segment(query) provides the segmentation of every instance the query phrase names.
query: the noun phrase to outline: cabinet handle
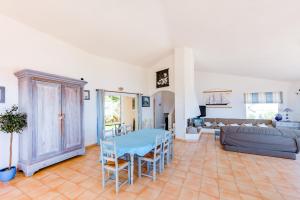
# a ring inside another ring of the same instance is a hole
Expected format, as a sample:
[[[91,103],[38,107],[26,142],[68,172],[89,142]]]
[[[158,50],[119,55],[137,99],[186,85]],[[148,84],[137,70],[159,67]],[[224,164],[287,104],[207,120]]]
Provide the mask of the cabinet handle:
[[[61,114],[58,115],[58,117],[60,120],[64,120],[65,116],[65,115],[61,113]]]
[[[61,130],[61,135],[65,134],[64,133],[64,121],[65,115],[62,113],[61,112],[58,116],[59,120],[60,120]]]
[[[61,114],[61,135],[64,135],[64,118],[65,116],[62,112]]]

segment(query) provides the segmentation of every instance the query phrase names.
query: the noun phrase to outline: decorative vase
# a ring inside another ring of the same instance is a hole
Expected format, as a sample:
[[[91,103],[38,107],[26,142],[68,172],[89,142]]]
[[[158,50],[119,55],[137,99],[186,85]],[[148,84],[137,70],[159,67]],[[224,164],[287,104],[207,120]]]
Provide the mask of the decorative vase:
[[[0,181],[3,182],[7,182],[11,180],[15,177],[16,173],[16,167],[11,167],[10,171],[8,168],[7,168],[0,170]]]
[[[283,119],[282,115],[278,113],[277,115],[276,113],[275,120],[277,121],[281,121]]]

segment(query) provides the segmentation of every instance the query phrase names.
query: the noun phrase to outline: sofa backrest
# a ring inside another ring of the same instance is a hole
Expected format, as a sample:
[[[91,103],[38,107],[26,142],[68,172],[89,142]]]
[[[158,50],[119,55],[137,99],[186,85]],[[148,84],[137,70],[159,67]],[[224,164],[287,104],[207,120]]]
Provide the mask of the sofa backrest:
[[[250,123],[254,125],[259,124],[263,124],[263,123],[267,125],[272,125],[272,120],[258,119],[241,119],[225,118],[204,118],[204,122],[219,123],[221,122],[225,124],[226,125],[235,124],[235,123],[240,125],[245,124],[250,124]]]

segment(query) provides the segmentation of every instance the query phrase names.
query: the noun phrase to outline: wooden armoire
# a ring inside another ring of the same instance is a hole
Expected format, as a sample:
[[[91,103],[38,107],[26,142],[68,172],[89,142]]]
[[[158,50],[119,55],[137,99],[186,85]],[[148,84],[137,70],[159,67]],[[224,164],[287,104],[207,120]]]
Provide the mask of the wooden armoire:
[[[45,167],[78,155],[82,155],[85,153],[83,127],[83,87],[87,82],[80,80],[65,77],[26,69],[15,73],[18,79],[19,89],[19,105],[20,111],[26,113],[28,126],[19,137],[19,158],[18,169],[23,171],[26,176],[31,176],[35,172]]]

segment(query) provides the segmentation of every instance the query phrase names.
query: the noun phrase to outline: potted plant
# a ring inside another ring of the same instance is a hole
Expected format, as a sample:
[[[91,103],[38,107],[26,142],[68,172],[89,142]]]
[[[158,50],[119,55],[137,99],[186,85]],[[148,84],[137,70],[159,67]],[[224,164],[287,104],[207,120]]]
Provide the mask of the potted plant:
[[[22,113],[18,112],[18,108],[15,104],[11,109],[7,109],[5,113],[0,115],[0,132],[4,132],[5,133],[10,134],[10,150],[9,161],[9,165],[7,168],[0,170],[0,181],[5,182],[6,182],[14,178],[16,174],[16,167],[12,165],[12,149],[13,137],[14,133],[21,133],[23,129],[27,126],[27,117],[25,113]]]

